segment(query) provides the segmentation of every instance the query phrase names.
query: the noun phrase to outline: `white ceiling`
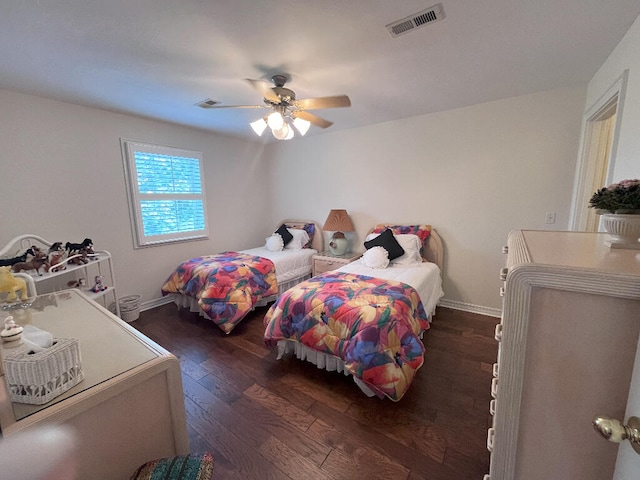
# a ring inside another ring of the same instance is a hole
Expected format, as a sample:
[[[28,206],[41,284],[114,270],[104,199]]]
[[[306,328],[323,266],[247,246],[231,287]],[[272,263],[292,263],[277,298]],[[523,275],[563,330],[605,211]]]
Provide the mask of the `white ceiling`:
[[[261,104],[261,96],[242,79],[269,79],[275,73],[287,73],[291,79],[287,84],[300,98],[345,94],[351,98],[352,108],[317,110],[312,112],[335,123],[326,132],[352,128],[520,95],[588,82],[640,13],[639,0],[442,0],[446,18],[393,39],[384,26],[436,4],[439,0],[63,0],[32,1],[0,0],[0,87],[113,111],[144,116],[208,130],[256,138],[247,123],[261,116],[260,110],[242,109],[205,110],[193,105],[208,97],[226,104]],[[309,135],[323,132],[312,126]]]

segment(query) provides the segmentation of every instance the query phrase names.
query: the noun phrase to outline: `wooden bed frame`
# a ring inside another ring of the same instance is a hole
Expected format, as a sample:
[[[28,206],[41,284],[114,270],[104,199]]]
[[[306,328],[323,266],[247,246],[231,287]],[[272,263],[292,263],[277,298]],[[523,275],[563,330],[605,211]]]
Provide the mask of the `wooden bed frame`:
[[[435,229],[431,227],[431,233],[427,240],[427,241],[421,254],[426,261],[437,264],[442,274],[444,267],[444,253],[443,244],[441,238]],[[402,225],[409,225],[404,223],[385,223],[383,224],[379,224],[373,227],[368,231],[367,235],[372,233],[379,225],[389,226]]]
[[[314,221],[307,220],[285,219],[278,223],[277,228],[283,224],[296,224],[313,223],[315,227],[315,231],[313,236],[311,248],[316,250],[319,253],[323,252],[324,248],[324,235],[322,230],[319,224]]]

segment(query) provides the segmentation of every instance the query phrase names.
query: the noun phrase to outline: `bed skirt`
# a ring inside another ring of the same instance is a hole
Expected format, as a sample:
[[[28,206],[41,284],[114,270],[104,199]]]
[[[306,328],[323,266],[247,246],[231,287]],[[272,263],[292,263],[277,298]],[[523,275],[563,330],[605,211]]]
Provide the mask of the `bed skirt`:
[[[324,369],[328,371],[334,371],[342,373],[346,376],[352,376],[353,381],[362,391],[368,397],[377,396],[363,381],[353,376],[345,369],[343,360],[333,355],[316,351],[296,341],[290,340],[279,340],[277,343],[277,360],[281,359],[287,353],[293,352],[298,359],[309,362],[317,366],[317,368]],[[419,337],[422,341],[424,335],[424,331],[420,333]]]
[[[199,307],[197,298],[192,297],[175,293],[170,293],[166,295],[172,299],[175,304],[180,308],[188,308],[190,312],[197,312],[203,317],[211,320],[209,316]],[[311,272],[303,276],[298,277],[282,283],[278,282],[278,294],[267,297],[258,302],[254,306],[254,308],[264,306],[276,300],[278,296],[288,289],[305,280],[311,278]]]
[[[298,359],[307,361],[317,366],[317,368],[324,369],[328,371],[334,371],[342,373],[346,376],[352,375],[344,368],[344,362],[340,358],[333,355],[316,351],[296,341],[288,340],[279,340],[277,344],[278,353],[277,354],[277,359],[281,359],[286,353],[293,352]],[[375,393],[361,380],[352,376],[353,380],[360,389],[369,397],[375,396]]]

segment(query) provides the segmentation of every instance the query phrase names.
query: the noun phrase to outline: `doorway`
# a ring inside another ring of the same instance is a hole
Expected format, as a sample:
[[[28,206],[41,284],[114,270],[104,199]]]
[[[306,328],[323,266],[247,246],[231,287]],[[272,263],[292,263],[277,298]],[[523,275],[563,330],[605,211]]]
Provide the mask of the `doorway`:
[[[589,200],[594,192],[612,182],[612,174],[614,170],[615,156],[620,127],[620,121],[629,70],[625,70],[622,75],[585,113],[583,123],[582,152],[578,167],[572,207],[572,230],[595,232],[600,230],[600,219],[593,209],[588,208]]]

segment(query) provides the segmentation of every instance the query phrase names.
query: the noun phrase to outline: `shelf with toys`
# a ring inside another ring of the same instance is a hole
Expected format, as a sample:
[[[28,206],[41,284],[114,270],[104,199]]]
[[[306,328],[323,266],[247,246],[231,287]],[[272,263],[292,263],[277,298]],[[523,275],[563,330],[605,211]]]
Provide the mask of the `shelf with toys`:
[[[115,279],[111,254],[105,250],[94,250],[91,239],[87,238],[80,243],[62,242],[52,242],[34,234],[26,234],[15,237],[0,251],[0,266],[9,266],[13,273],[26,273],[33,278],[38,294],[48,293],[70,288],[77,288],[95,300],[102,299],[103,306],[108,307],[107,300],[112,298],[116,315],[120,315],[116,292]]]

